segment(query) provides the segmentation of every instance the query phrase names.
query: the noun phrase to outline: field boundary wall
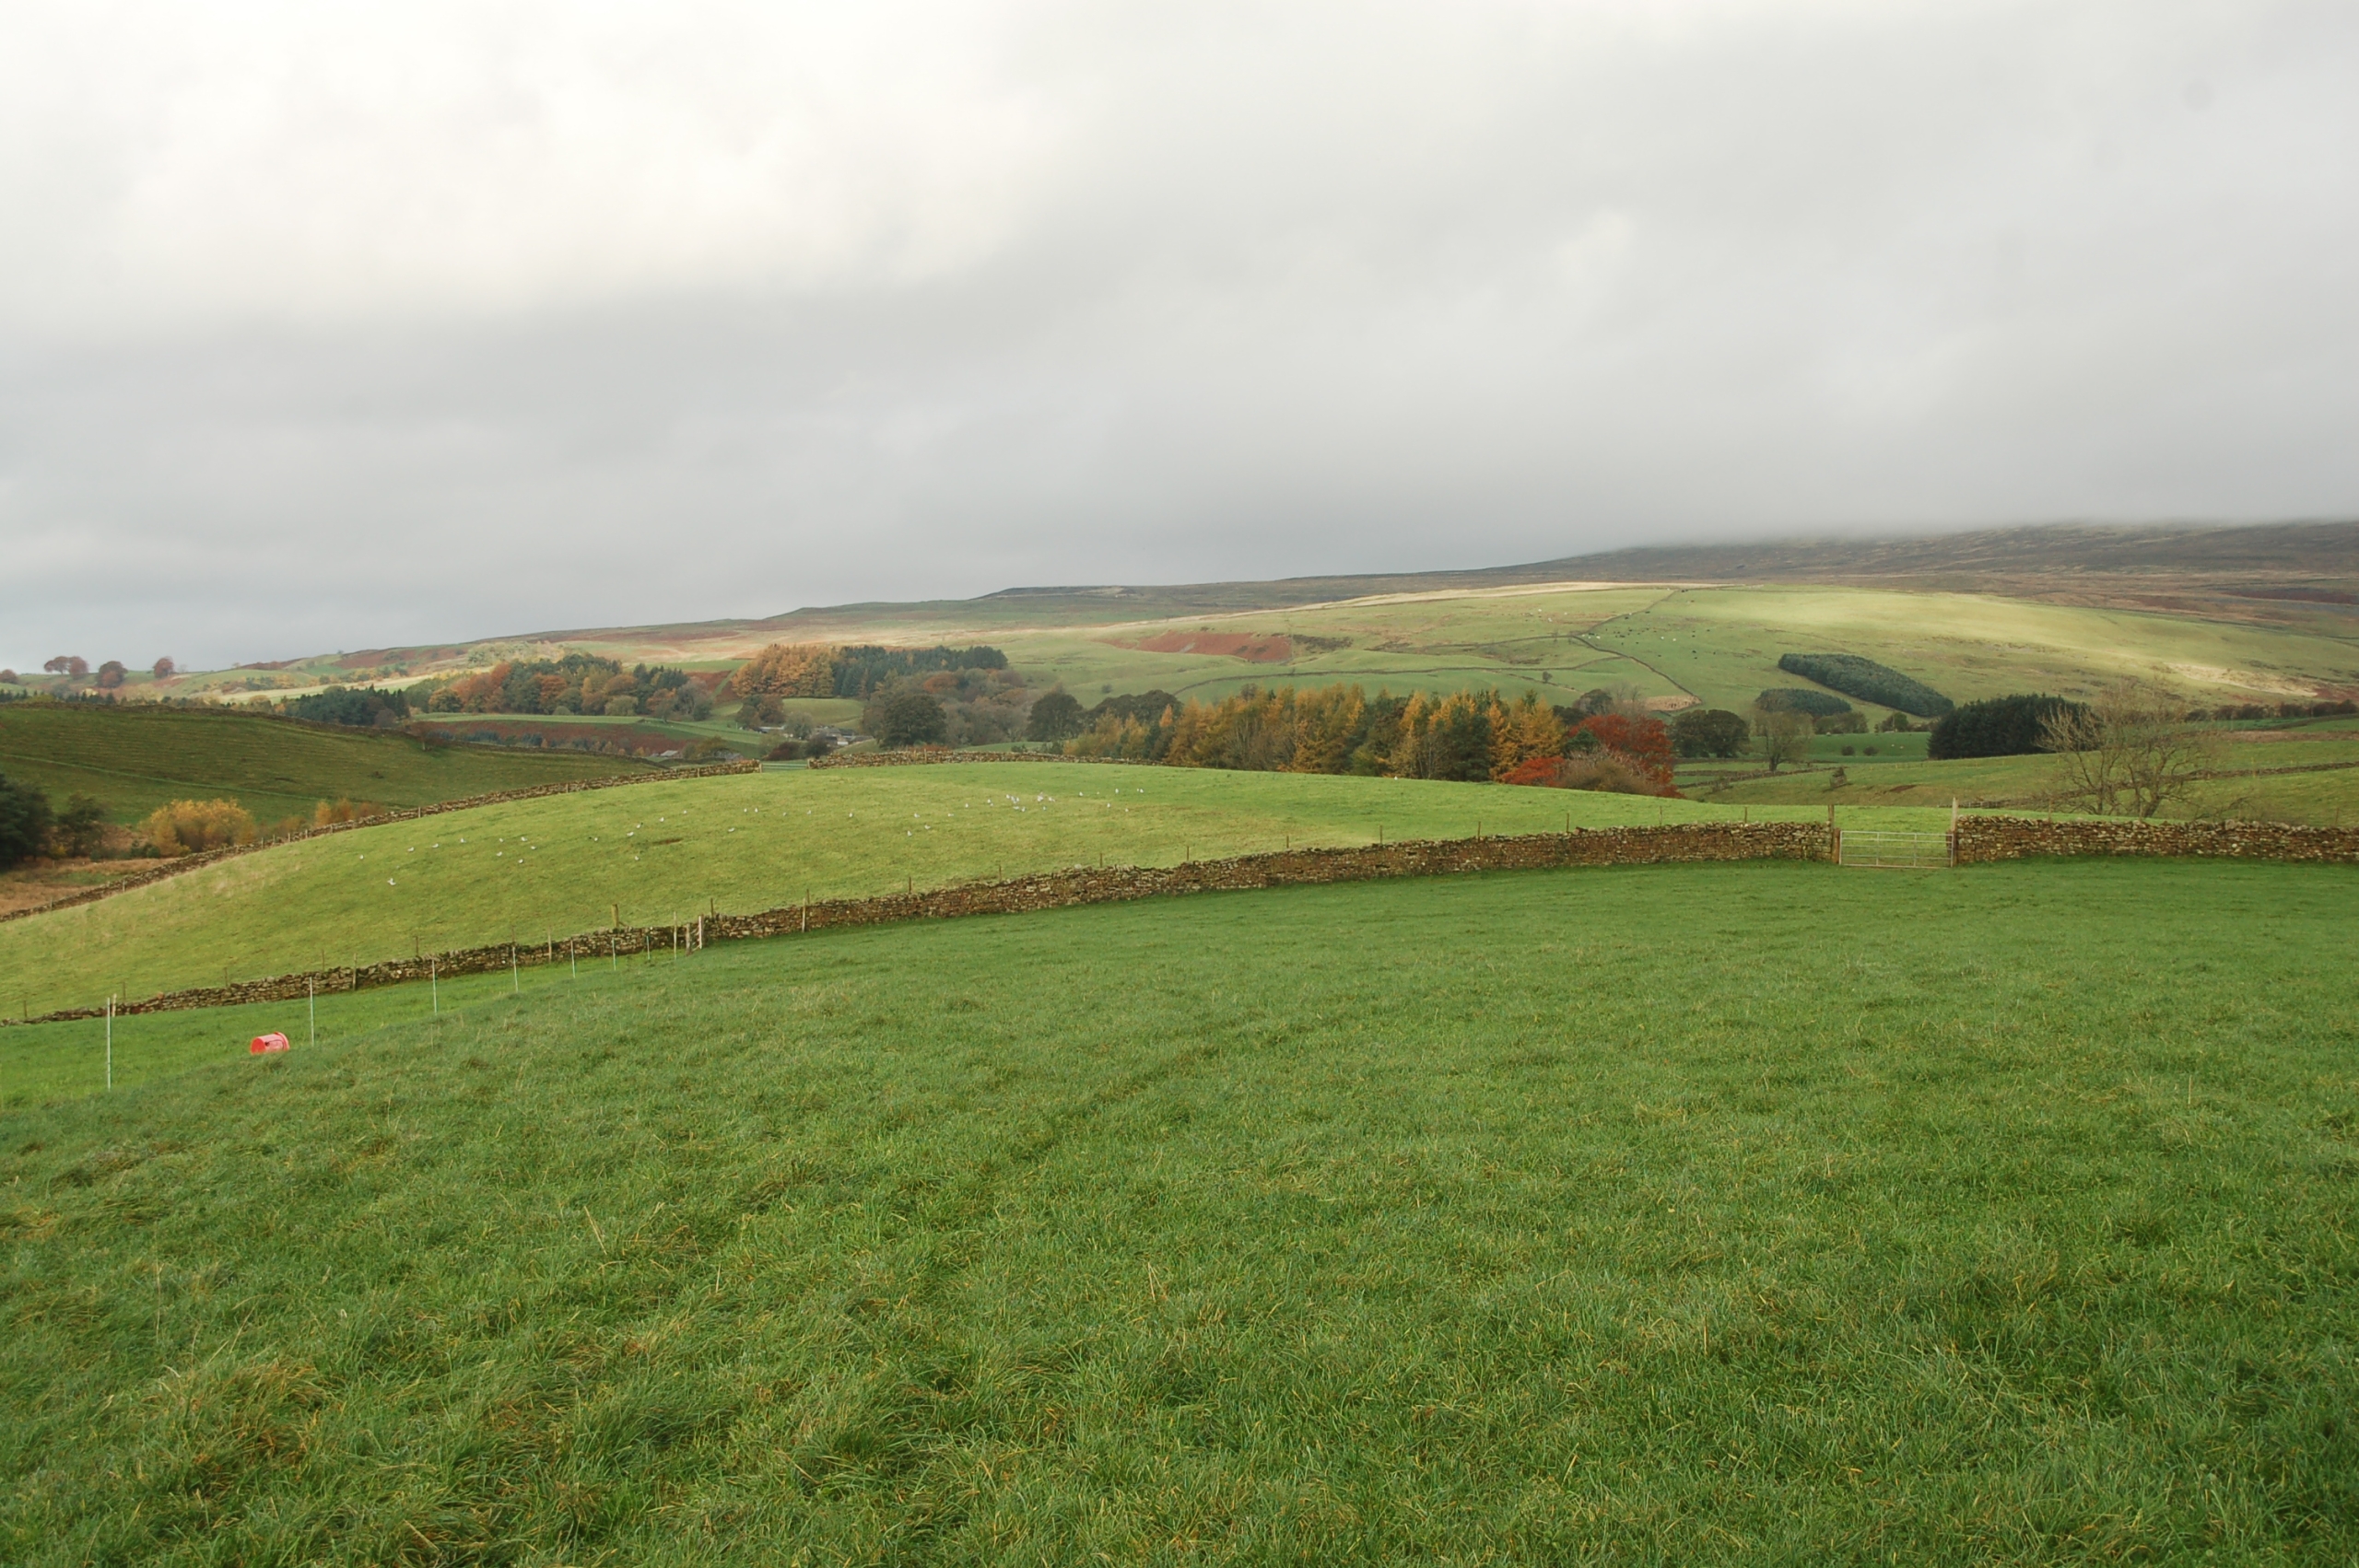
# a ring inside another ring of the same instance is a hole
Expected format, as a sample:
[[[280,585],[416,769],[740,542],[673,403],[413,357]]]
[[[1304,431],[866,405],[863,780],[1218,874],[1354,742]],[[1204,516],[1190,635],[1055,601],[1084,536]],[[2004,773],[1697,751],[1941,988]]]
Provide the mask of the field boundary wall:
[[[655,782],[758,771],[759,763],[749,761],[654,771],[612,778],[569,780],[486,793],[394,811],[376,816],[306,828],[284,837],[221,848],[158,860],[153,867],[37,907],[0,914],[0,923],[88,904],[227,860],[273,847],[347,831],[517,801]]]
[[[116,1012],[127,1014],[277,1001],[413,981],[591,959],[695,951],[714,941],[757,940],[919,919],[1012,913],[1203,893],[1501,871],[1829,858],[1835,838],[1825,824],[1775,822],[1687,824],[1276,851],[1162,867],[1080,867],[874,897],[815,900],[744,915],[712,915],[677,925],[604,928],[539,944],[500,943],[366,965],[289,974],[117,1002]],[[1968,816],[1954,830],[1959,864],[2040,857],[2137,856],[2259,859],[2359,865],[2359,830],[2259,823],[2165,823]],[[83,1007],[7,1023],[98,1018],[103,1009]],[[746,765],[734,765],[708,772],[742,772]]]
[[[1122,766],[1156,766],[1133,759],[1071,756],[1059,753],[1025,753],[934,748],[914,748],[903,750],[815,757],[808,763],[812,769],[905,766],[960,763],[1027,763],[1109,764]]]
[[[2359,864],[2359,828],[2309,826],[2259,821],[2158,822],[2076,817],[2050,821],[2021,816],[1987,815],[1959,818],[1956,828],[1956,854],[1959,864],[2037,857],[2152,856],[2190,858],[2240,858],[2321,863]]]

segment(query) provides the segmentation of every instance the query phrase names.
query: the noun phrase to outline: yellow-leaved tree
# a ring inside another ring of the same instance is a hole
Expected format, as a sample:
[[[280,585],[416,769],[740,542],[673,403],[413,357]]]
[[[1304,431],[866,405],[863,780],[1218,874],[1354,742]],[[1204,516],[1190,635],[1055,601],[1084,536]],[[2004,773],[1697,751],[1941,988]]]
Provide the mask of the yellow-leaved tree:
[[[237,802],[218,799],[206,802],[177,800],[154,811],[143,823],[141,832],[158,854],[169,857],[229,846],[253,843],[257,835],[255,820]]]

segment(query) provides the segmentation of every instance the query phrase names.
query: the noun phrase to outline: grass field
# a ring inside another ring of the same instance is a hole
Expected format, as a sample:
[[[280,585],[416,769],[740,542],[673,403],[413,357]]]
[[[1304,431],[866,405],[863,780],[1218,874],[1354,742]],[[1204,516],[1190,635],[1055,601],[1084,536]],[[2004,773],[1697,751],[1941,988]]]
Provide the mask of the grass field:
[[[1628,685],[1653,697],[1686,696],[1741,712],[1766,687],[1807,684],[1776,668],[1784,652],[1854,651],[1901,669],[1960,701],[2026,690],[2085,696],[2125,675],[2158,682],[2209,704],[2272,700],[2324,685],[2359,688],[2359,648],[2350,639],[2302,630],[2002,598],[1848,588],[1696,588],[1599,585],[1438,593],[1145,624],[1010,629],[992,637],[1038,685],[1053,676],[1088,706],[1105,694],[1157,688],[1210,700],[1248,685],[1356,683],[1400,692],[1496,685],[1511,699],[1528,689],[1561,705],[1593,688]],[[1289,637],[1294,658],[1259,665],[1219,652],[1151,652],[1136,645],[1174,631]]]
[[[1157,689],[1213,700],[1251,685],[1352,683],[1397,692],[1495,686],[1511,699],[1528,691],[1567,705],[1590,689],[1627,685],[1660,699],[1690,697],[1741,712],[1763,688],[1797,683],[1776,668],[1784,652],[1849,651],[1892,664],[1959,700],[2027,690],[2085,696],[2125,675],[2156,681],[2208,706],[2359,691],[2359,643],[2341,612],[2279,624],[2206,616],[2193,601],[2178,612],[2055,603],[1988,592],[1942,592],[1845,586],[1529,583],[1438,588],[1309,604],[1281,585],[1228,585],[1238,591],[1212,596],[1238,608],[1188,612],[1184,593],[1020,595],[939,604],[846,606],[778,626],[745,623],[609,629],[529,646],[485,645],[484,654],[551,656],[567,646],[621,659],[717,669],[777,638],[903,646],[984,641],[1003,649],[1037,690],[1059,683],[1088,707],[1105,695]],[[1288,656],[1264,663],[1191,645],[1191,633],[1290,638]],[[684,739],[718,731],[679,726]],[[456,669],[461,649],[438,650]]]
[[[532,754],[466,746],[428,746],[399,733],[302,725],[260,716],[147,706],[102,707],[75,704],[14,703],[0,706],[0,773],[37,784],[60,802],[71,792],[88,793],[107,803],[111,819],[129,824],[175,798],[235,798],[264,823],[311,811],[317,801],[347,798],[405,807],[543,783],[644,771],[644,765],[605,755]]]
[[[2058,764],[2044,755],[1931,762],[1923,760],[1925,735],[1819,736],[1812,744],[1813,770],[1757,778],[1758,760],[1681,766],[1681,789],[1705,802],[1757,805],[1946,806],[1953,798],[1970,803],[2009,802],[2037,809],[2059,786]],[[2203,781],[2164,814],[2247,817],[2328,825],[2359,824],[2359,728],[2348,720],[2298,721],[2276,728],[2227,727],[2218,764],[2222,777]],[[1836,784],[1831,769],[1844,768],[1845,782]]]
[[[2356,879],[2341,869],[2147,862],[2008,865],[1916,877],[1778,864],[1556,872],[1297,890],[833,933],[458,996],[438,1024],[413,987],[315,1050],[245,1060],[246,1017],[135,1020],[142,1027],[229,1025],[206,1064],[103,1097],[0,1116],[6,1339],[0,1352],[0,1556],[16,1562],[2344,1562],[2359,1552],[2359,1077],[2344,957]],[[84,1053],[86,1027],[26,1034]]]
[[[0,925],[0,1010],[41,1012],[198,985],[514,940],[536,942],[609,925],[674,923],[705,910],[748,911],[815,897],[854,896],[1081,864],[1167,864],[1287,847],[1553,830],[1567,826],[1781,815],[1823,820],[1825,805],[1753,808],[1485,785],[1040,763],[765,772],[514,802],[283,845],[70,909]],[[1851,813],[1845,820],[1900,826],[1945,824],[1946,811]]]

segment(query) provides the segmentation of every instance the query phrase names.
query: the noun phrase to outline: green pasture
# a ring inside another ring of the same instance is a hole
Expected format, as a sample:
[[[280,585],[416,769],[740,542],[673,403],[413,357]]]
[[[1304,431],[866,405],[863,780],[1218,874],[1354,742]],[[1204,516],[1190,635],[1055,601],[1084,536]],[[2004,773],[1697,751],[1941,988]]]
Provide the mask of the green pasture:
[[[2346,994],[2351,871],[2256,864],[2060,862],[1906,875],[1776,863],[1564,872],[1285,890],[830,933],[463,995],[436,1021],[413,986],[314,1048],[250,1060],[241,1016],[176,1076],[0,1116],[0,1557],[22,1564],[281,1562],[2345,1562],[2359,1555],[2359,1036]],[[88,1030],[27,1032],[86,1065]]]
[[[61,803],[69,793],[87,793],[105,802],[114,821],[131,823],[175,798],[235,798],[264,823],[311,811],[320,800],[366,800],[401,808],[537,784],[645,771],[645,765],[620,758],[577,754],[539,755],[478,747],[430,745],[401,733],[301,724],[263,716],[142,705],[104,706],[28,702],[0,705],[0,773],[37,784]]]
[[[675,781],[500,804],[275,846],[93,903],[0,924],[0,1012],[41,1012],[214,983],[511,941],[538,942],[611,925],[670,924],[709,910],[743,913],[816,897],[862,896],[1083,864],[1168,864],[1287,848],[1647,823],[1736,819],[1745,813],[1823,821],[1825,806],[1752,807],[1473,784],[1045,763],[769,772]],[[1925,828],[1946,824],[1945,810],[1859,813],[1845,820]]]
[[[1757,778],[1758,761],[1683,765],[1677,778],[1684,791],[1706,802],[1760,806],[1946,807],[1953,798],[1969,803],[2012,802],[2036,809],[2060,785],[2059,764],[2047,755],[1929,762],[1922,760],[1924,736],[1819,736],[1813,745],[1812,769]],[[2187,799],[2171,806],[2165,815],[2245,817],[2326,825],[2359,824],[2359,735],[2341,726],[2317,725],[2262,731],[2232,731],[2219,759],[2221,777],[2200,782]],[[1887,756],[1883,748],[1895,742],[1915,742],[1913,755]],[[1834,767],[1844,769],[1845,783],[1834,783]],[[1863,755],[1869,744],[1880,745],[1878,757]],[[1840,755],[1844,744],[1853,745],[1858,755]],[[2294,766],[2321,771],[2277,772]]]

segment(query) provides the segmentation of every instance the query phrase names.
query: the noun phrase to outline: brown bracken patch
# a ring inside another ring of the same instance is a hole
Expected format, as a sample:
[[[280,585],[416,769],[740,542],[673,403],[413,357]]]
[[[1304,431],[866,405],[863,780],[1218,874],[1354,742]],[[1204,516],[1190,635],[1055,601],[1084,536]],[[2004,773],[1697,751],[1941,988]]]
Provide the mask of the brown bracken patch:
[[[1253,663],[1285,663],[1294,658],[1290,638],[1282,635],[1174,631],[1129,645],[1140,650],[1165,653],[1191,653],[1233,657]]]

